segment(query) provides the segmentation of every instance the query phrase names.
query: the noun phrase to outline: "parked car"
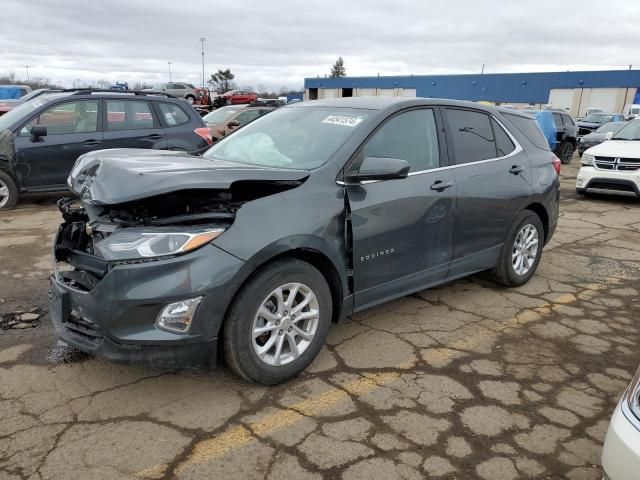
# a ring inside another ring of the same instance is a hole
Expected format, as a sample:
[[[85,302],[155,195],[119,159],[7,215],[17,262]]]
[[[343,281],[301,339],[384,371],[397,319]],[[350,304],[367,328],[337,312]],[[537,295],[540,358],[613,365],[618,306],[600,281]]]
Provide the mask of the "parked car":
[[[636,118],[640,118],[640,104],[630,104],[625,106],[623,110],[623,115],[625,120],[628,120]]]
[[[78,156],[91,151],[112,148],[134,148],[189,151],[199,149],[211,143],[210,132],[196,111],[182,100],[164,95],[148,95],[144,92],[127,92],[79,90],[44,94],[22,104],[0,118],[0,208],[9,208],[15,205],[21,193],[59,191],[67,190],[66,179]]]
[[[602,454],[602,465],[606,480],[637,480],[640,468],[640,369],[639,369],[618,403],[610,422],[605,438]]]
[[[17,99],[22,97],[32,91],[31,87],[27,85],[0,85],[0,99]]]
[[[535,117],[548,142],[551,149],[560,159],[563,164],[569,164],[577,145],[578,139],[578,128],[574,120],[568,113],[560,111],[544,110],[525,110],[526,113]]]
[[[248,91],[240,90],[233,90],[220,95],[215,98],[214,106],[218,107],[226,105],[249,104],[253,102],[257,101],[257,94]]]
[[[587,149],[597,145],[607,140],[607,134],[612,133],[618,130],[627,123],[623,121],[619,122],[609,122],[601,126],[594,131],[579,138],[578,150],[580,157]]]
[[[0,116],[14,108],[19,105],[29,100],[45,93],[49,93],[58,92],[62,90],[42,89],[36,89],[18,99],[14,99],[0,100]]]
[[[601,113],[593,113],[578,121],[577,124],[579,129],[578,134],[580,136],[586,135],[590,133],[606,123],[613,121],[618,121],[613,116],[613,115]]]
[[[640,197],[640,119],[629,122],[614,133],[605,134],[611,139],[588,149],[583,153],[581,161],[582,165],[578,173],[576,184],[576,190],[578,194],[593,193],[604,193]]]
[[[211,131],[212,137],[214,142],[222,138],[252,121],[272,111],[273,107],[232,106],[231,106],[227,106],[215,110],[202,118]]]
[[[534,119],[522,114],[465,102],[421,98],[363,97],[305,102],[280,108],[216,143],[199,158],[176,152],[119,150],[82,155],[68,178],[69,186],[83,201],[65,200],[59,204],[64,220],[54,242],[55,270],[51,286],[50,312],[60,340],[111,360],[142,363],[209,364],[221,353],[235,373],[255,383],[277,384],[301,372],[322,349],[331,322],[380,303],[488,269],[495,281],[506,286],[524,285],[535,273],[545,244],[553,237],[558,217],[560,160],[550,151]]]
[[[188,103],[193,104],[199,97],[198,89],[193,85],[189,83],[179,82],[171,82],[159,84],[150,89],[142,90],[148,92],[160,92],[172,95],[176,97],[185,99]]]

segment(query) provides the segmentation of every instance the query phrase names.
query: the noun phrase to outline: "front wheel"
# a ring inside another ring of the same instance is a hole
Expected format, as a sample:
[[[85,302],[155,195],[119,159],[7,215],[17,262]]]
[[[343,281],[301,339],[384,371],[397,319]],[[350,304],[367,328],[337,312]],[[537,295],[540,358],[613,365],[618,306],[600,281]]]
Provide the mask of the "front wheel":
[[[195,97],[189,95],[189,96],[186,97],[186,101],[190,104],[193,105],[195,102]]]
[[[252,382],[268,385],[278,384],[295,376],[307,367],[318,354],[325,341],[331,321],[333,305],[329,286],[321,273],[310,264],[296,259],[287,259],[274,262],[262,270],[244,286],[233,303],[225,321],[223,337],[225,359],[230,368],[240,376]]]
[[[492,278],[498,283],[508,287],[515,287],[525,284],[535,273],[541,258],[544,241],[544,230],[539,217],[532,211],[526,210],[518,215],[511,228],[504,245],[497,265],[491,273]]]
[[[0,209],[9,209],[14,207],[17,203],[19,194],[18,189],[12,177],[4,172],[0,171]]]

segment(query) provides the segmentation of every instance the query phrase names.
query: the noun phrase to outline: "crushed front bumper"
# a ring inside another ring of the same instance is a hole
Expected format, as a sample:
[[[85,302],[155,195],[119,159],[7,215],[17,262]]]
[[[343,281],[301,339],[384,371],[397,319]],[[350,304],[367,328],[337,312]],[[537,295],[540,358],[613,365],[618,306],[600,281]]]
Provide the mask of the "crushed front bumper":
[[[107,273],[91,289],[69,280],[69,276],[55,268],[50,290],[50,315],[58,336],[61,340],[86,352],[117,362],[168,365],[198,365],[215,363],[217,356],[217,337],[227,309],[236,291],[253,269],[249,265],[215,246],[210,244],[182,256],[141,263],[121,263],[109,266]],[[203,297],[188,332],[184,334],[171,333],[156,326],[157,315],[166,304],[197,296]]]

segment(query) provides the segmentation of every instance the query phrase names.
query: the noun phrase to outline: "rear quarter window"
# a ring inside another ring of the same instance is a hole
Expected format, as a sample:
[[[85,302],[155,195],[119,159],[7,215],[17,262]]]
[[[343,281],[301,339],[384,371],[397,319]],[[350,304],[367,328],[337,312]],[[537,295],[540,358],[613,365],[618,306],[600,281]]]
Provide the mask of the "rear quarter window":
[[[190,119],[189,115],[184,111],[184,109],[176,104],[164,103],[159,103],[159,107],[161,112],[161,115],[165,123],[170,127],[178,126],[184,124],[188,123]]]
[[[524,136],[537,148],[545,150],[549,150],[549,145],[544,135],[537,122],[534,118],[528,118],[523,116],[503,113],[504,117],[508,119],[516,128]]]

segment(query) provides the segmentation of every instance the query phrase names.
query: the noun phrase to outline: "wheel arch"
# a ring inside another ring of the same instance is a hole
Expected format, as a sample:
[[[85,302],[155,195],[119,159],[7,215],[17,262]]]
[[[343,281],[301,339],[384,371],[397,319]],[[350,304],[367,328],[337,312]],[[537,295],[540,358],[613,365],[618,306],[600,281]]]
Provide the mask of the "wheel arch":
[[[539,217],[541,222],[543,226],[544,234],[544,243],[546,243],[549,237],[549,215],[546,209],[542,203],[537,202],[533,202],[526,206],[523,210],[528,210],[534,213]]]

